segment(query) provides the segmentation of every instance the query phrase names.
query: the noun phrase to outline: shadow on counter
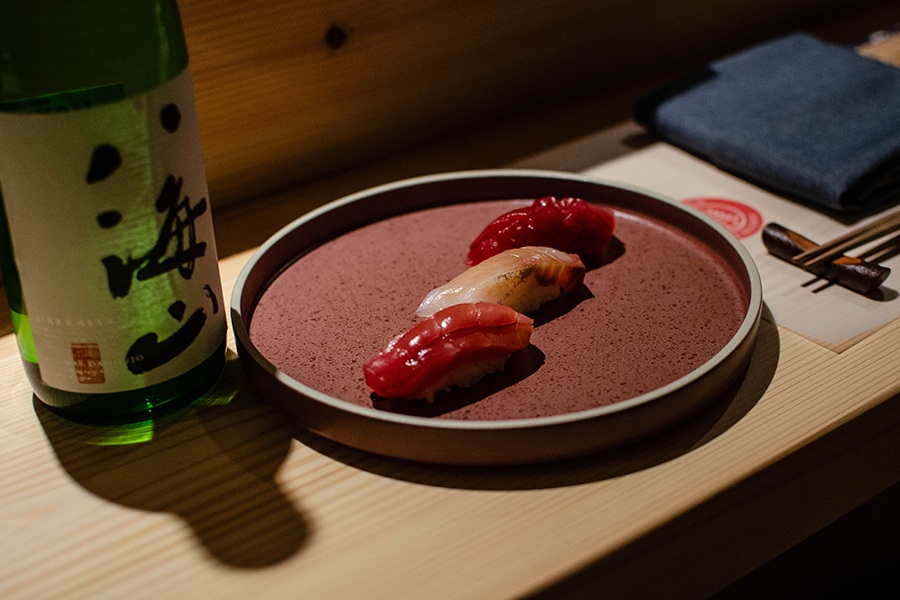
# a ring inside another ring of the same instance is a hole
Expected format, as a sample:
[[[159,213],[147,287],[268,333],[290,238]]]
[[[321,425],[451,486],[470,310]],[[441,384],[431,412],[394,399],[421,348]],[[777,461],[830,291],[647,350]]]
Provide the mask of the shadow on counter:
[[[192,406],[165,417],[130,425],[101,427],[78,424],[59,417],[34,398],[35,411],[63,469],[84,489],[115,504],[146,511],[172,513],[185,521],[208,553],[217,560],[232,567],[248,569],[263,568],[285,561],[302,549],[309,535],[309,523],[275,481],[275,475],[289,453],[293,431],[274,410],[251,394],[239,392],[243,381],[236,356],[229,352],[224,374],[213,390]]]

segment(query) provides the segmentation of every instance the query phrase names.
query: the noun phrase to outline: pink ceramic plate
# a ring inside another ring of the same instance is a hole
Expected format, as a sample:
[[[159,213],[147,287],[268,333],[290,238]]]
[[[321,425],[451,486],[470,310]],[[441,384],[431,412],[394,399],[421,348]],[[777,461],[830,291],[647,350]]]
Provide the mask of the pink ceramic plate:
[[[564,458],[622,445],[672,426],[714,400],[745,371],[755,339],[762,307],[760,277],[745,248],[717,223],[686,206],[646,192],[554,172],[505,170],[465,172],[413,179],[375,188],[338,200],[288,225],[259,249],[242,271],[232,297],[232,321],[241,361],[254,385],[302,426],[348,446],[396,457],[452,464],[515,464]],[[434,402],[382,400],[372,396],[362,377],[362,363],[415,321],[414,310],[427,292],[464,270],[468,244],[495,216],[545,195],[575,196],[613,208],[617,217],[615,236],[604,264],[588,271],[583,293],[548,304],[537,312],[530,347],[512,357],[504,371],[490,375],[471,388],[438,393]]]

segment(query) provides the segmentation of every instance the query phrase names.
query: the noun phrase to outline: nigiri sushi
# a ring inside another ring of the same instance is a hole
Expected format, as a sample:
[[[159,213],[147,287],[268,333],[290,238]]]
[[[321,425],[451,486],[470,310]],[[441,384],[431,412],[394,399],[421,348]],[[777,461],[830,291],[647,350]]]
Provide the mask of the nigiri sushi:
[[[508,250],[495,255],[466,270],[445,284],[430,291],[419,305],[415,314],[420,317],[427,317],[448,306],[455,304],[483,301],[493,302],[510,307],[521,313],[529,313],[548,301],[558,298],[564,292],[575,292],[582,284],[585,273],[585,266],[579,257],[553,248],[527,246]]]
[[[471,243],[466,263],[471,266],[505,250],[525,246],[549,246],[565,252],[577,254],[586,262],[602,255],[610,240],[615,226],[615,217],[612,210],[589,203],[581,199],[568,197],[560,199],[550,196],[535,200],[531,205],[507,212],[492,221]]]
[[[386,398],[426,399],[431,402],[436,392],[454,385],[466,387],[472,385],[488,373],[502,369],[510,355],[528,346],[533,326],[533,320],[509,308],[494,303],[481,302],[454,305],[439,311],[430,318],[420,321],[407,331],[391,340],[385,348],[365,363],[363,368],[366,384],[379,396]]]

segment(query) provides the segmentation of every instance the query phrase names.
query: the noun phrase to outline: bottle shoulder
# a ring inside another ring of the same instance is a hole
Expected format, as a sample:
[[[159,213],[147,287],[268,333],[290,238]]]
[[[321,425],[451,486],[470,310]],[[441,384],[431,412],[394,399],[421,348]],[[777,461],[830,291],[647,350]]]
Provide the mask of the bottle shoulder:
[[[2,110],[23,110],[23,100],[41,98],[45,107],[47,97],[88,90],[96,96],[94,102],[113,101],[152,89],[183,71],[189,61],[177,5],[173,0],[92,0],[76,3],[69,0],[55,0],[36,3],[17,0],[5,0],[0,6],[0,102],[5,105]]]

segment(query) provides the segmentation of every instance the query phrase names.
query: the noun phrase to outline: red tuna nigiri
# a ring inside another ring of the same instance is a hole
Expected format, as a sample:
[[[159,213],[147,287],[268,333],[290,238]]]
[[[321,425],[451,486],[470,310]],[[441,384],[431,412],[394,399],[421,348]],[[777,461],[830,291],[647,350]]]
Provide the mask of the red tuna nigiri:
[[[386,398],[424,398],[431,401],[436,392],[454,385],[468,386],[473,384],[487,373],[502,369],[508,357],[528,345],[533,326],[532,319],[508,307],[488,302],[452,305],[417,323],[406,332],[394,338],[386,347],[367,362],[363,368],[366,384],[379,396]]]
[[[529,206],[512,210],[502,215],[489,224],[472,242],[466,261],[468,265],[475,265],[489,257],[509,249],[527,246],[547,246],[578,255],[586,262],[601,255],[611,239],[615,224],[615,218],[612,210],[591,204],[581,199],[568,197],[560,199],[548,196],[536,200]]]

